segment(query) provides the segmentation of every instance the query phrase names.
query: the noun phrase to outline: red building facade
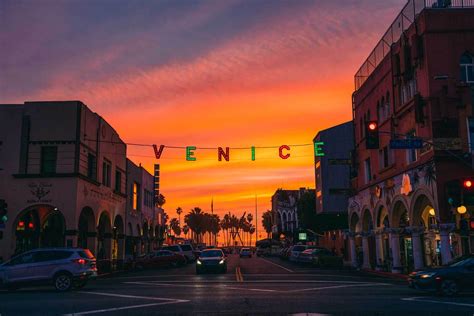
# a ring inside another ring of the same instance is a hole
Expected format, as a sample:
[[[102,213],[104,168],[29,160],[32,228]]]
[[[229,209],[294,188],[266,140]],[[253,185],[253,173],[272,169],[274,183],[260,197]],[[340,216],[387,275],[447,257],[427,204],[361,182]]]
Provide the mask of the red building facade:
[[[356,90],[353,95],[353,112],[355,141],[354,168],[357,172],[351,183],[356,194],[350,198],[348,207],[350,248],[352,264],[395,272],[406,272],[428,266],[435,266],[450,261],[452,257],[474,252],[474,231],[466,230],[463,224],[474,218],[474,205],[462,200],[462,180],[474,177],[473,160],[473,143],[474,123],[472,118],[474,93],[474,7],[465,7],[464,3],[439,5],[439,1],[428,6],[426,1],[412,1],[408,2],[355,76]],[[379,129],[379,149],[366,149],[366,127],[368,121],[376,121]],[[422,138],[423,145],[422,149],[392,149],[390,143],[391,139]],[[458,201],[466,209],[459,209]]]

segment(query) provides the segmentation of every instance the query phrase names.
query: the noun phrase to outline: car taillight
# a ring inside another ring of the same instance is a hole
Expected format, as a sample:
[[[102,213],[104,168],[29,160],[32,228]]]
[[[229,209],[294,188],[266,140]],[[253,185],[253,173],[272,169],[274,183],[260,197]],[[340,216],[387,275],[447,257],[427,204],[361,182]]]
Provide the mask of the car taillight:
[[[73,262],[76,263],[83,265],[84,265],[88,262],[84,259],[80,258],[81,259],[74,259]]]

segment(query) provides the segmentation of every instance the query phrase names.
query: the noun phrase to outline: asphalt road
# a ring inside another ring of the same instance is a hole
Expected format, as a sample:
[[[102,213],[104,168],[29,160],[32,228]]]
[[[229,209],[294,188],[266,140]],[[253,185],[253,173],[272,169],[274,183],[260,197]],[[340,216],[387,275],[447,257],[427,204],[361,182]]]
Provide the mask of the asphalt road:
[[[12,292],[0,291],[0,316],[35,315],[164,315],[187,314],[210,315],[216,314],[237,315],[285,315],[310,313],[320,315],[474,315],[474,294],[467,294],[454,298],[440,297],[410,289],[403,282],[364,275],[352,271],[324,270],[311,268],[273,258],[239,258],[235,255],[229,255],[228,274],[214,274],[196,275],[194,264],[178,268],[132,272],[108,278],[102,278],[92,282],[82,290],[59,294],[49,287],[27,288]]]

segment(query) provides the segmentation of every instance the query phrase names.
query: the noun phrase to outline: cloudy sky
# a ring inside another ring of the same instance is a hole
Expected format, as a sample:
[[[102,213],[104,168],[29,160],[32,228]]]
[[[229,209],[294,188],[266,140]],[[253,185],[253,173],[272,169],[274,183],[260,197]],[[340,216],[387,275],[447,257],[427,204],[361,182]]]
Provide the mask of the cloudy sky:
[[[105,118],[119,133],[125,142],[210,147],[225,146],[238,147],[309,143],[319,130],[350,120],[354,74],[404,4],[405,0],[302,0],[286,1],[266,0],[244,1],[223,0],[209,1],[34,0],[20,1],[0,0],[0,103],[21,103],[27,100],[81,100]],[[196,150],[197,162],[186,162],[184,150],[165,150],[161,164],[162,171],[161,188],[167,199],[166,209],[170,212],[179,206],[187,210],[196,205],[208,210],[212,196],[217,213],[253,209],[253,198],[256,193],[261,211],[270,206],[270,196],[278,188],[314,187],[313,161],[311,147],[298,147],[291,150],[292,156],[286,160],[281,160],[276,149],[257,150],[256,161],[250,161],[248,151],[231,151],[231,162],[218,162],[215,150]],[[129,158],[151,170],[154,161],[152,148],[128,147]]]

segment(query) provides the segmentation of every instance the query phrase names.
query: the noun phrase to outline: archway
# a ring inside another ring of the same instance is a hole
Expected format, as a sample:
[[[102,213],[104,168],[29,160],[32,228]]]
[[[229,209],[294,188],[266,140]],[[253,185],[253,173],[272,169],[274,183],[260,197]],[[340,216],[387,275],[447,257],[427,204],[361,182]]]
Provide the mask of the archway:
[[[96,234],[95,229],[95,222],[94,218],[95,218],[93,211],[90,207],[84,207],[81,211],[78,223],[78,237],[77,246],[81,248],[89,249],[94,253],[96,252],[95,245],[95,238]]]
[[[64,217],[60,211],[56,207],[48,205],[38,205],[27,208],[19,214],[13,223],[15,234],[15,238],[13,238],[15,245],[15,254],[21,253],[33,249],[40,247],[63,247],[65,244],[65,233],[66,225]]]
[[[373,233],[373,221],[371,213],[369,209],[365,209],[363,213],[362,220],[362,230],[363,232],[362,245],[364,256],[364,261],[363,265],[367,268],[376,266],[375,245],[375,239]]]
[[[406,229],[409,225],[409,215],[408,210],[404,202],[399,199],[394,204],[391,217],[392,218],[391,227],[398,228],[399,233],[396,240],[392,240],[393,253],[392,254],[394,258],[393,263],[394,267],[398,270],[412,271],[414,266],[413,253],[413,248],[411,236]],[[399,258],[399,267],[397,267],[397,255]],[[397,254],[393,252],[399,252]]]
[[[97,256],[98,260],[105,260],[111,258],[111,250],[112,252],[111,246],[112,230],[110,217],[107,212],[103,211],[99,218],[99,223],[97,229],[97,233],[98,251]]]
[[[415,198],[411,211],[412,215],[412,226],[419,227],[419,234],[418,233],[412,238],[420,238],[419,242],[421,247],[419,251],[423,261],[422,264],[426,266],[437,266],[441,265],[441,249],[440,244],[441,244],[439,231],[437,229],[436,211],[430,199],[424,194],[421,194]]]
[[[123,261],[124,257],[124,224],[121,216],[117,214],[114,221],[113,234],[112,255],[112,259],[115,260],[119,261],[120,264]]]
[[[55,208],[53,211],[46,215],[45,219],[42,225],[40,240],[41,247],[64,247],[65,243],[65,229],[66,231],[65,219],[61,212]]]

